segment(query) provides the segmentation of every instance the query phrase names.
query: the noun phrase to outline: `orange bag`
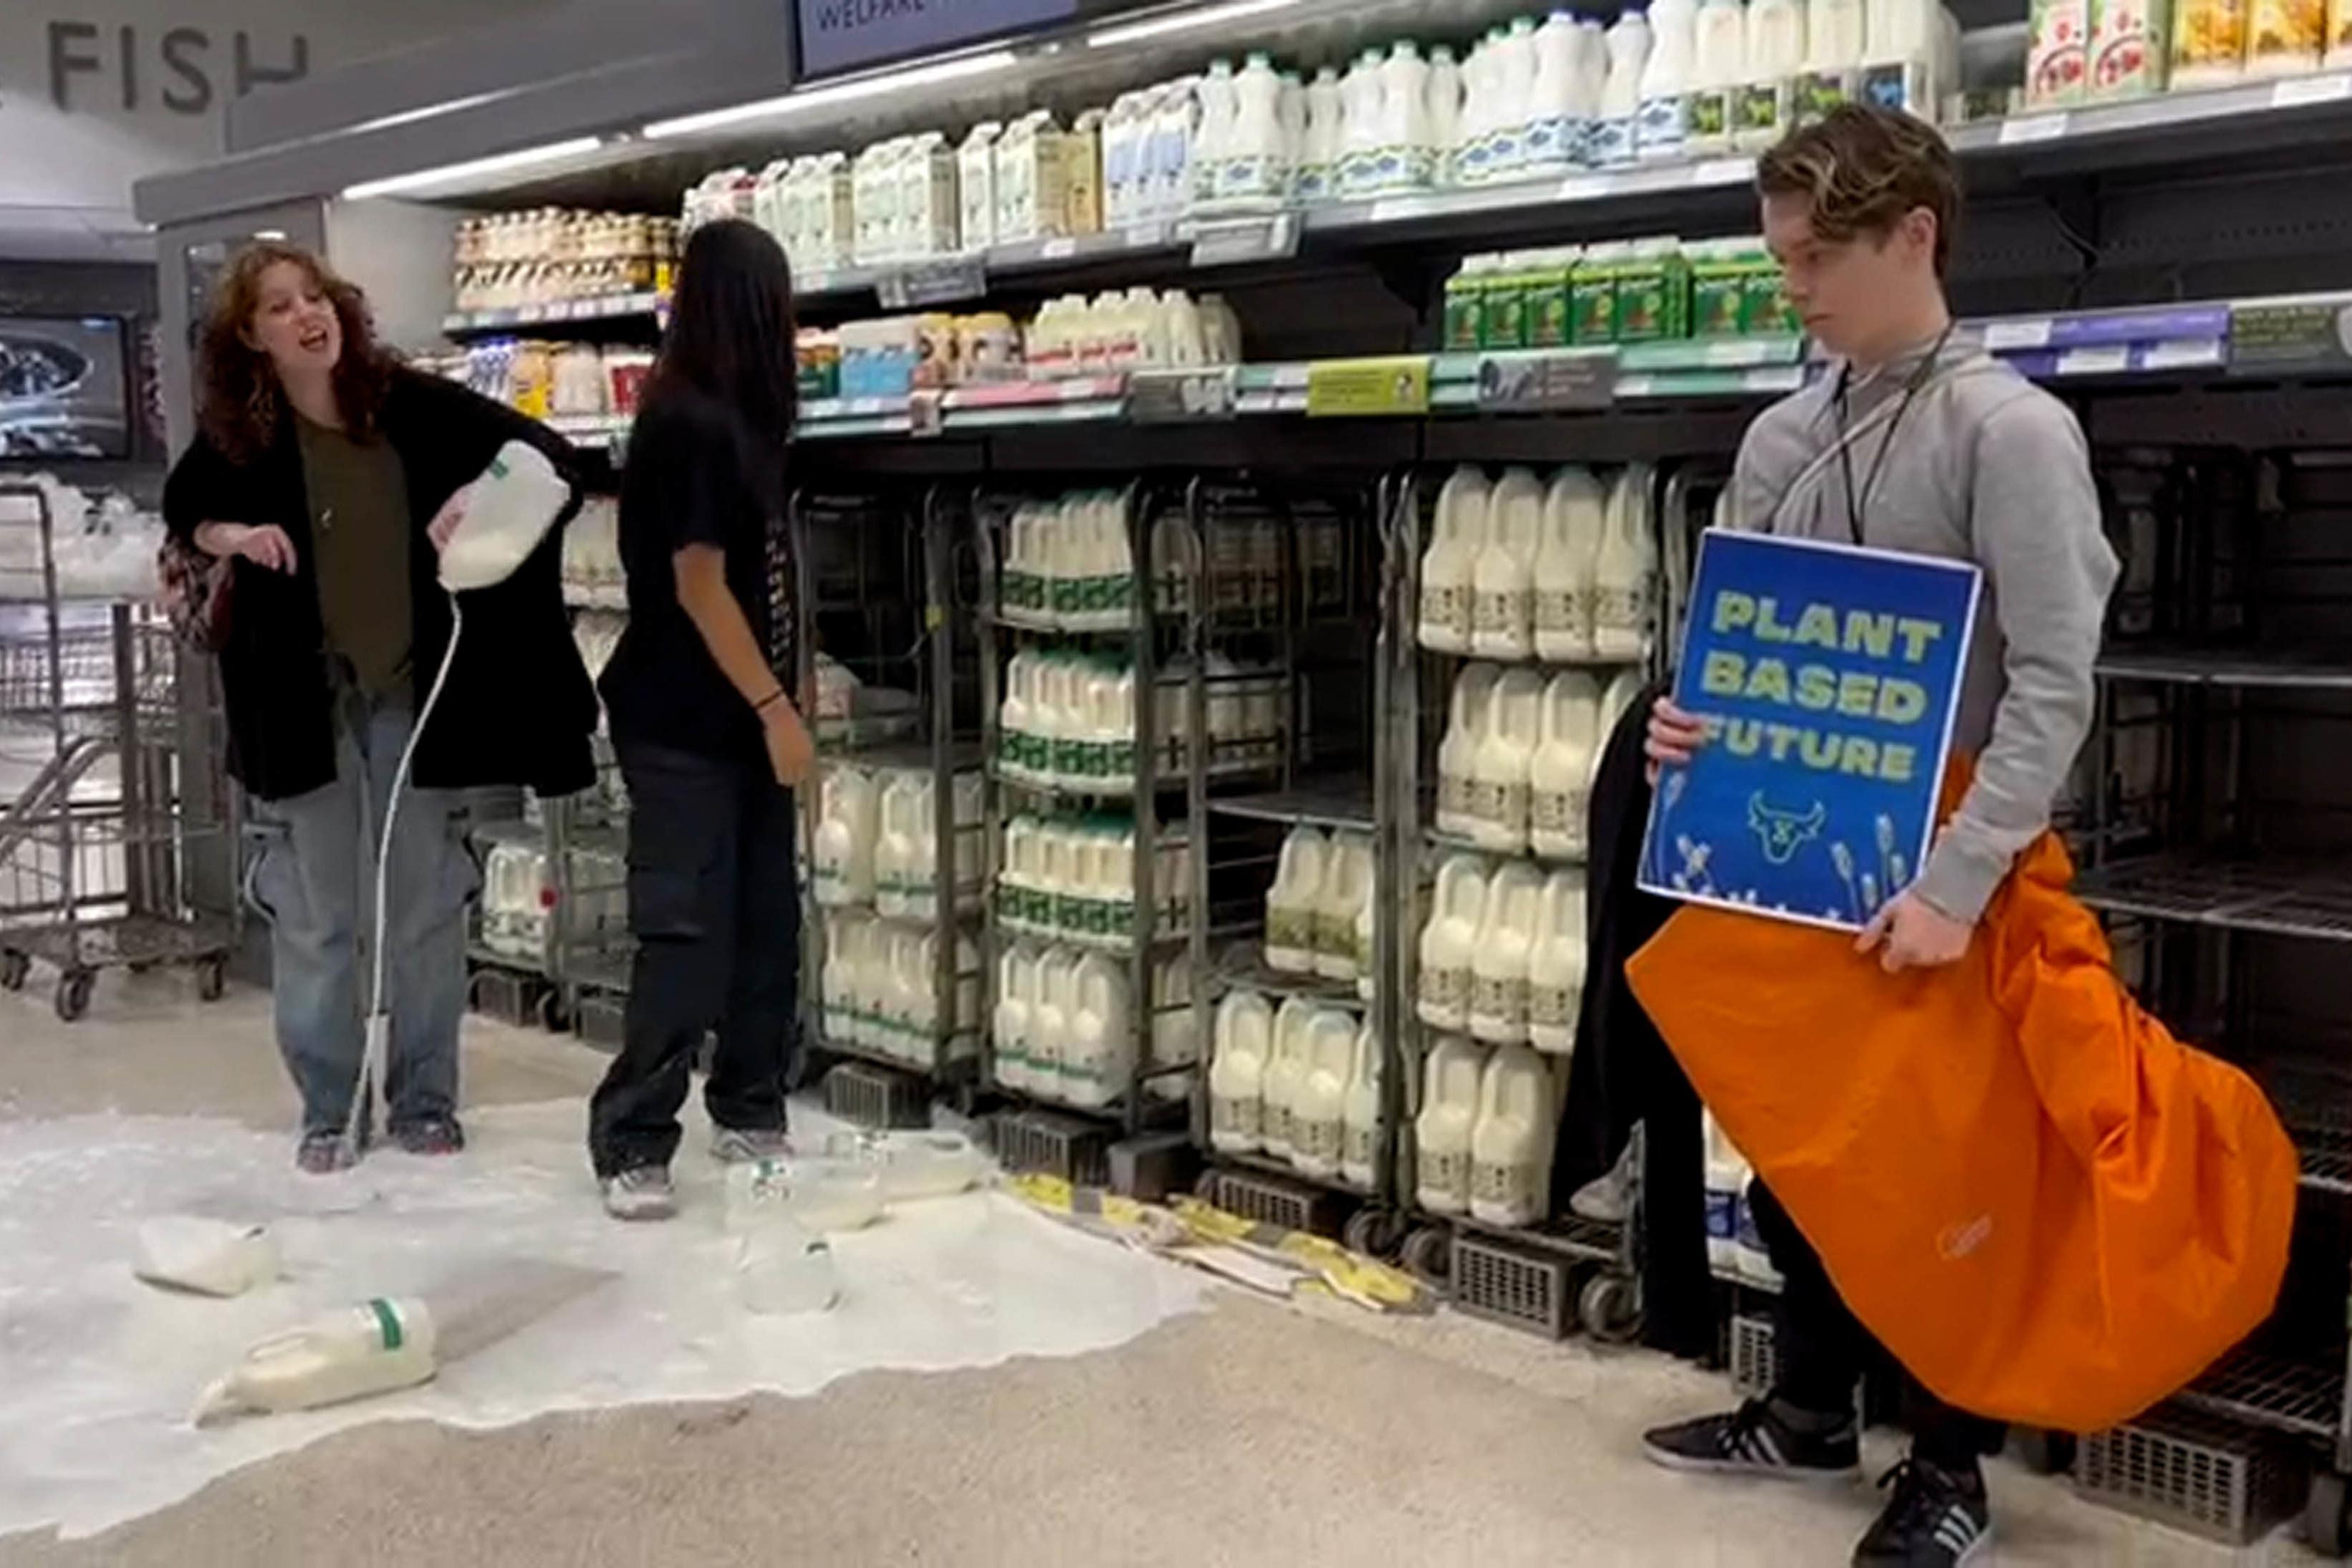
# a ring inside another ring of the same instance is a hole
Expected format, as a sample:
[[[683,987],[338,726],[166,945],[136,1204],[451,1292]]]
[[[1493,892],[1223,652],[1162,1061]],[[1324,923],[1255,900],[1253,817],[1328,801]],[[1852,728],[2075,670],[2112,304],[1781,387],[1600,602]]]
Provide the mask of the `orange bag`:
[[[2137,1005],[2112,972],[2110,950],[2095,918],[2066,892],[2073,866],[2055,837],[2043,836],[1996,895],[1964,960],[1943,970],[1887,976],[1843,934],[1705,908],[1685,908],[1627,966],[1628,979],[1707,1106],[1813,1245],[1855,1316],[1937,1396],[1967,1412],[2064,1431],[2095,1432],[2137,1414],[2183,1386],[2268,1315],[2286,1266],[2299,1159],[2261,1090],[2239,1070],[2182,1044]]]

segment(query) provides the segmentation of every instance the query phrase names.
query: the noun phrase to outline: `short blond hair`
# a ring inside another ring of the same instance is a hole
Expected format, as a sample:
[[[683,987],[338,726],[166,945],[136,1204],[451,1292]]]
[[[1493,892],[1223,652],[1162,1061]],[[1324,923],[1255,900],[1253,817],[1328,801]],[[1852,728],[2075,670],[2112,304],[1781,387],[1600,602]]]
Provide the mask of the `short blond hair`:
[[[1962,201],[1958,164],[1948,146],[1933,128],[1906,113],[1852,103],[1839,106],[1822,119],[1792,131],[1759,160],[1757,182],[1762,195],[1797,195],[1807,200],[1811,227],[1822,238],[1839,243],[1864,234],[1884,238],[1908,212],[1923,208],[1936,219],[1935,269],[1940,278],[1947,270]]]

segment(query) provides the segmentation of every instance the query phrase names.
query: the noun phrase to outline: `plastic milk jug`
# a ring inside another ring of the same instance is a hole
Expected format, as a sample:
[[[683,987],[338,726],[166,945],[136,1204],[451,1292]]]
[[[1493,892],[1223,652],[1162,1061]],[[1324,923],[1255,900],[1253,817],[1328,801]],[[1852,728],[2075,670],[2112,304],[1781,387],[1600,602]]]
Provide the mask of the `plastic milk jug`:
[[[1034,1084],[1031,1064],[1032,1030],[1037,998],[1040,957],[1036,950],[1025,944],[1014,944],[1001,956],[999,970],[999,996],[994,1010],[992,1033],[998,1081],[1005,1086],[1021,1092],[1034,1092]]]
[[[1644,685],[1643,673],[1637,669],[1628,669],[1619,674],[1603,691],[1599,724],[1596,728],[1597,741],[1593,753],[1595,772],[1606,750],[1608,742],[1627,712],[1638,701]]]
[[[1647,465],[1635,464],[1620,472],[1610,497],[1606,528],[1595,563],[1594,613],[1594,653],[1602,662],[1628,664],[1643,660],[1649,653],[1657,564],[1650,495],[1653,473]]]
[[[198,1426],[240,1412],[272,1413],[320,1407],[415,1385],[432,1378],[436,1369],[435,1324],[424,1302],[411,1298],[378,1299],[325,1315],[300,1328],[262,1340],[248,1348],[238,1365],[205,1391],[193,1416]]]
[[[1627,7],[1606,32],[1608,67],[1594,137],[1591,162],[1601,166],[1618,166],[1633,162],[1637,153],[1637,122],[1642,109],[1644,72],[1652,47],[1651,32],[1645,13],[1640,7]]]
[[[823,1004],[823,1027],[825,1034],[835,1040],[855,1041],[857,1004],[857,970],[868,921],[861,915],[845,915],[826,923],[827,952],[821,976]]]
[[[1381,189],[1391,190],[1423,190],[1432,183],[1435,152],[1433,131],[1428,117],[1429,68],[1412,41],[1398,40],[1381,68]]]
[[[1062,1069],[1065,1097],[1073,1104],[1088,1108],[1102,1108],[1123,1095],[1131,1082],[1133,1035],[1130,1023],[1127,979],[1111,959],[1100,954],[1089,954],[1076,965],[1074,988],[1076,1001]]]
[[[1478,1116],[1473,1134],[1474,1176],[1471,1211],[1476,1218],[1491,1225],[1522,1227],[1541,1218],[1549,1207],[1551,1092],[1549,1074],[1542,1059],[1524,1045],[1505,1045],[1493,1054],[1483,1073]]]
[[[1439,781],[1434,826],[1443,832],[1469,837],[1474,832],[1475,772],[1478,751],[1489,725],[1492,696],[1502,672],[1493,664],[1475,664],[1465,666],[1456,676],[1451,695],[1448,725],[1440,747],[1438,760]]]
[[[1214,1021],[1210,1082],[1213,1145],[1228,1153],[1252,1153],[1263,1145],[1262,1092],[1272,1040],[1273,1012],[1265,998],[1254,990],[1239,989],[1227,994],[1220,1002]]]
[[[1335,167],[1336,193],[1353,196],[1370,190],[1376,176],[1381,128],[1382,88],[1378,51],[1367,48],[1351,62],[1339,83],[1341,114],[1339,147]]]
[[[1075,982],[1076,956],[1066,948],[1054,947],[1047,950],[1038,967],[1037,999],[1031,1012],[1028,1092],[1056,1097],[1062,1093],[1063,1065],[1067,1054],[1076,1003]]]
[[[1466,465],[1458,466],[1441,487],[1434,509],[1432,542],[1423,556],[1419,614],[1419,641],[1423,647],[1444,652],[1468,653],[1472,630],[1474,579],[1477,559],[1484,543],[1491,492],[1482,470]]]
[[[910,919],[928,922],[935,917],[938,906],[939,850],[936,823],[937,790],[935,779],[926,772],[908,775],[914,780],[907,807],[912,843],[903,879],[904,915]]]
[[[1375,998],[1380,967],[1378,943],[1380,916],[1377,878],[1377,860],[1373,859],[1363,875],[1361,895],[1352,922],[1353,962],[1356,989],[1360,998],[1369,1002]]]
[[[1532,654],[1531,602],[1534,567],[1542,531],[1544,488],[1532,471],[1523,467],[1507,468],[1491,491],[1485,539],[1474,561],[1472,652],[1482,657],[1523,661]]]
[[[1139,91],[1118,94],[1099,130],[1102,163],[1102,197],[1105,228],[1123,228],[1140,220],[1139,183],[1142,172],[1142,153],[1149,139],[1147,97]]]
[[[1191,147],[1192,179],[1192,199],[1195,204],[1213,204],[1219,197],[1223,167],[1236,144],[1238,100],[1231,61],[1213,60],[1198,87],[1199,119]]]
[[[1455,855],[1444,862],[1434,882],[1430,915],[1420,937],[1417,1012],[1422,1020],[1433,1029],[1457,1030],[1467,1028],[1476,944],[1488,901],[1488,881],[1482,862],[1473,855]]]
[[[1809,0],[1807,22],[1808,49],[1807,68],[1810,72],[1838,77],[1849,82],[1864,62],[1866,51],[1867,0]]]
[[[1337,72],[1328,66],[1320,68],[1306,90],[1306,121],[1300,159],[1293,184],[1297,200],[1304,204],[1332,200],[1338,193],[1338,172],[1344,122],[1341,85]]]
[[[1530,768],[1529,805],[1529,843],[1539,855],[1581,859],[1587,852],[1590,782],[1595,768],[1601,690],[1596,679],[1582,671],[1570,671],[1555,675],[1545,690],[1540,737]]]
[[[1475,938],[1469,1022],[1472,1033],[1484,1040],[1510,1041],[1526,1039],[1529,965],[1538,933],[1544,882],[1542,873],[1524,860],[1502,863],[1490,881],[1483,919]]]
[[[1423,1104],[1415,1124],[1418,1163],[1416,1195],[1421,1207],[1436,1214],[1461,1214],[1468,1211],[1473,1182],[1473,1143],[1486,1057],[1486,1049],[1466,1039],[1447,1036],[1437,1043],[1425,1062]]]
[[[862,769],[845,766],[828,770],[823,790],[821,823],[814,841],[814,891],[819,903],[830,904],[858,904],[870,900],[875,894],[878,821],[878,803],[871,777]]]
[[[1294,1163],[1304,1174],[1324,1179],[1339,1175],[1345,1146],[1345,1109],[1359,1030],[1355,1019],[1339,1010],[1325,1007],[1313,1015],[1307,1028],[1307,1069],[1299,1089],[1293,1123]]]
[[[1361,834],[1334,834],[1325,859],[1324,876],[1319,891],[1314,968],[1324,978],[1345,981],[1353,979],[1357,973],[1356,933],[1358,917],[1368,899],[1375,871],[1371,841]]]
[[[1528,1000],[1528,1040],[1537,1050],[1549,1054],[1567,1055],[1574,1050],[1586,966],[1586,913],[1583,875],[1580,871],[1565,869],[1552,873],[1544,884],[1539,934],[1529,965]]]
[[[1570,662],[1591,656],[1591,588],[1605,527],[1606,492],[1589,469],[1570,465],[1559,471],[1547,490],[1543,505],[1542,535],[1533,571],[1532,640],[1537,657],[1552,662]]]
[[[1180,217],[1192,201],[1202,160],[1199,139],[1206,105],[1203,78],[1188,78],[1164,88],[1153,123],[1150,157],[1153,217],[1165,221]]]
[[[1457,161],[1463,140],[1464,82],[1462,70],[1451,48],[1442,45],[1433,47],[1424,85],[1425,114],[1432,156],[1431,182],[1437,186],[1451,186],[1458,182]]]
[[[1748,69],[1747,13],[1742,0],[1703,0],[1695,21],[1695,59],[1688,123],[1688,152],[1695,156],[1714,155],[1729,150],[1734,130],[1734,101]]]
[[[1219,183],[1219,201],[1229,205],[1257,206],[1279,202],[1288,184],[1280,113],[1281,82],[1266,55],[1252,52],[1234,81],[1235,109],[1231,139],[1227,146]]]
[[[1737,99],[1734,120],[1736,145],[1751,150],[1769,146],[1781,135],[1792,119],[1796,78],[1805,69],[1807,51],[1807,0],[1751,0],[1748,9],[1743,83]]]
[[[1003,128],[995,121],[983,121],[971,130],[958,150],[958,170],[961,245],[967,251],[982,250],[996,243],[996,220],[997,216],[995,145]]]
[[[1349,1082],[1343,1108],[1343,1135],[1340,1174],[1348,1182],[1369,1188],[1375,1183],[1378,1160],[1381,1087],[1383,1070],[1382,1055],[1371,1019],[1368,1015],[1356,1031]]]
[[[1574,162],[1580,153],[1586,133],[1578,109],[1582,68],[1580,32],[1573,14],[1557,9],[1547,16],[1535,36],[1536,69],[1531,89],[1530,115],[1522,135],[1528,167],[1559,167]]]
[[[1328,846],[1324,833],[1312,826],[1294,828],[1283,843],[1276,879],[1266,897],[1265,959],[1270,967],[1287,973],[1312,974],[1317,967],[1317,940]]]
[[[1474,761],[1469,834],[1483,848],[1516,853],[1527,847],[1531,764],[1540,736],[1544,682],[1541,674],[1533,669],[1512,669],[1500,676],[1488,705],[1488,720]]]
[[[1278,1158],[1291,1160],[1295,1154],[1295,1111],[1307,1067],[1308,1027],[1317,1009],[1315,1005],[1297,997],[1286,999],[1274,1014],[1272,1051],[1263,1081],[1262,1095],[1265,1106],[1263,1138],[1265,1152]]]
[[[1711,1114],[1703,1112],[1704,1177],[1707,1253],[1711,1270],[1723,1277],[1736,1277],[1738,1270],[1738,1216],[1749,1174],[1747,1163],[1724,1134]]]
[[[1494,133],[1490,139],[1489,175],[1500,179],[1517,178],[1524,171],[1528,156],[1523,131],[1534,116],[1537,71],[1536,23],[1532,17],[1515,17],[1494,46],[1496,105]]]
[[[1693,77],[1696,13],[1693,0],[1654,0],[1647,17],[1653,42],[1640,81],[1636,152],[1642,162],[1673,161],[1686,155],[1688,99]]]

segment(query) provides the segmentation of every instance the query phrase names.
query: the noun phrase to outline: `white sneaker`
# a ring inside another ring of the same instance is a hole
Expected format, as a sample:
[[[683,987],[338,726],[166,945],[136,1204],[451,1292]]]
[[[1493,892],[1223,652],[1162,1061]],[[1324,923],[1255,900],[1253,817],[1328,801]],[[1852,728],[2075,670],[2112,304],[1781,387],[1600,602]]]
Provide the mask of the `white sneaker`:
[[[614,1218],[628,1221],[659,1220],[673,1218],[677,1211],[675,1189],[667,1167],[646,1165],[625,1170],[605,1179],[603,1185],[604,1203],[607,1213]]]
[[[787,1134],[783,1129],[739,1129],[720,1128],[714,1131],[709,1149],[713,1159],[723,1165],[749,1164],[766,1159],[789,1157],[793,1152]]]

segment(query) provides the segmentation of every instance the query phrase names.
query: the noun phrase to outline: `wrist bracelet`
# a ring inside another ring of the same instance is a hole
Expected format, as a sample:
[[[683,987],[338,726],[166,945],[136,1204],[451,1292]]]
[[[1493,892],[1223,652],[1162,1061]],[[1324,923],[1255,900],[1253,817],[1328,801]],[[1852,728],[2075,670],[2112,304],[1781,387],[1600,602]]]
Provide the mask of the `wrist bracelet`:
[[[784,699],[787,693],[780,686],[770,694],[752,705],[754,713],[761,714],[776,703]]]

